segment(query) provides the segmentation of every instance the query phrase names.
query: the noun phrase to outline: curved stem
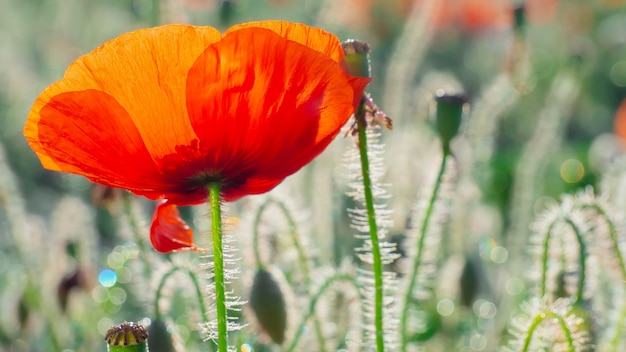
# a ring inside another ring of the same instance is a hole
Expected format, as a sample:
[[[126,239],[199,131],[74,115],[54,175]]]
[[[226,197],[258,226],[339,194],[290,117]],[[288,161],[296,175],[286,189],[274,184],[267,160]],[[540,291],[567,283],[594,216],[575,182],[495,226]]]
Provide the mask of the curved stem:
[[[547,292],[547,277],[549,257],[549,244],[552,230],[558,221],[561,220],[570,226],[574,232],[579,246],[579,254],[578,258],[580,270],[577,288],[576,298],[576,302],[581,302],[584,291],[584,287],[586,279],[586,252],[587,254],[586,245],[582,233],[576,224],[568,217],[561,217],[554,220],[549,226],[543,242],[542,262],[542,266],[540,288],[540,296],[545,296]]]
[[[374,202],[370,172],[367,144],[367,125],[365,121],[365,101],[363,97],[355,115],[358,126],[358,139],[365,199],[365,203],[367,214],[373,262],[373,270],[375,283],[375,315],[374,319],[376,336],[376,344],[378,352],[384,352],[383,311],[383,268],[378,236],[378,229],[375,215]]]
[[[290,345],[286,351],[290,352],[294,351],[298,344],[300,338],[304,330],[306,323],[315,313],[315,308],[318,301],[329,287],[332,284],[337,281],[344,281],[351,284],[358,293],[359,287],[357,282],[353,276],[347,273],[337,273],[332,276],[326,279],[322,284],[318,290],[311,298],[307,314],[303,316]]]
[[[602,207],[597,204],[591,205],[584,205],[580,208],[587,209],[591,209],[597,212],[605,221],[609,229],[609,235],[611,242],[613,248],[619,264],[619,269],[622,277],[622,281],[626,284],[626,265],[623,256],[619,247],[617,230],[615,225],[606,212]]]
[[[446,168],[447,160],[450,155],[449,153],[444,152],[441,163],[439,172],[435,181],[433,191],[420,228],[420,236],[417,243],[416,254],[409,276],[409,283],[404,298],[402,309],[400,324],[402,351],[406,351],[408,343],[407,325],[409,308],[413,296],[413,292],[416,281],[419,268],[422,263],[422,259],[424,251],[425,240],[430,222],[430,220],[434,210],[434,206],[438,198],[439,191],[443,182],[443,178]]]
[[[523,347],[521,351],[526,352],[530,349],[529,348],[532,341],[532,337],[535,331],[540,324],[546,319],[553,319],[557,321],[559,326],[562,330],[568,347],[568,351],[575,351],[574,340],[572,334],[563,317],[555,312],[551,311],[543,311],[535,316],[527,332]]]
[[[277,205],[287,220],[289,228],[289,234],[292,240],[292,242],[298,254],[298,259],[307,290],[310,289],[311,283],[311,276],[306,253],[300,241],[298,234],[297,225],[291,213],[284,202],[270,198],[262,204],[256,214],[253,230],[253,248],[256,261],[259,268],[263,269],[265,266],[261,259],[259,247],[259,232],[258,228],[260,223],[263,212],[267,209],[269,205],[273,204]],[[315,314],[314,316],[314,325],[320,349],[320,352],[324,352],[327,350],[320,320]]]
[[[272,200],[269,199],[261,205],[258,210],[255,217],[253,228],[253,250],[257,268],[264,269],[266,265],[263,261],[260,253],[259,240],[259,227],[261,220],[263,214],[266,208],[271,204]]]
[[[577,291],[576,298],[576,302],[578,303],[582,302],[583,295],[584,291],[584,287],[586,279],[586,244],[584,240],[583,236],[578,227],[570,218],[564,218],[565,222],[569,224],[572,228],[574,232],[578,242],[579,246],[579,275]]]
[[[225,292],[224,265],[222,234],[222,226],[220,196],[220,183],[213,182],[208,185],[210,208],[211,206],[212,228],[213,256],[213,261],[215,292],[215,300],[217,319],[218,336],[217,343],[219,352],[227,352],[228,348],[227,314]]]
[[[182,272],[187,273],[191,280],[195,290],[199,305],[203,321],[207,322],[208,318],[206,306],[203,298],[203,294],[201,289],[197,275],[191,269],[185,268],[178,266],[174,266],[163,275],[160,281],[156,291],[154,304],[155,316],[156,320],[163,320],[161,312],[159,306],[159,302],[162,296],[162,291],[164,287],[166,282],[174,273],[178,272]]]

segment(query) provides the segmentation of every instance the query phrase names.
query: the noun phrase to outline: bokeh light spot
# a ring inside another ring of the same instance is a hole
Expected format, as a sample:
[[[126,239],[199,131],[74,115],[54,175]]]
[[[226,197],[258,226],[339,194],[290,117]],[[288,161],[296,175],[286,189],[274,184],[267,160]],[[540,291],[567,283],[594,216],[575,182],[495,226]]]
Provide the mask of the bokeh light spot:
[[[114,269],[118,269],[122,267],[124,264],[126,259],[125,258],[119,251],[115,251],[111,253],[110,253],[107,258],[107,263],[110,267]]]
[[[610,72],[610,80],[617,86],[622,87],[626,87],[626,61],[619,61],[612,66]]]
[[[480,334],[474,334],[470,339],[470,348],[475,351],[479,351],[484,350],[487,346],[487,340],[485,336]]]
[[[107,287],[112,287],[117,281],[117,274],[112,270],[109,269],[105,269],[101,271],[100,272],[98,276],[98,281],[102,286]]]
[[[252,352],[253,350],[252,346],[250,344],[246,343],[245,342],[242,346],[241,344],[241,352]]]
[[[576,183],[580,181],[584,177],[585,171],[583,164],[579,161],[575,159],[569,159],[562,163],[560,170],[561,177],[565,182],[570,183]]]
[[[497,247],[493,248],[490,254],[490,258],[494,263],[501,264],[507,261],[508,257],[508,252],[506,248],[499,246],[495,246]]]
[[[522,280],[516,277],[515,277],[508,279],[505,285],[506,292],[510,295],[517,295],[523,292],[525,288],[524,284]]]
[[[105,317],[99,320],[97,324],[97,329],[100,335],[104,336],[106,333],[114,324],[113,320]]]
[[[442,316],[447,316],[451,315],[454,311],[455,309],[455,305],[453,301],[449,299],[443,299],[438,302],[437,307],[437,312]]]

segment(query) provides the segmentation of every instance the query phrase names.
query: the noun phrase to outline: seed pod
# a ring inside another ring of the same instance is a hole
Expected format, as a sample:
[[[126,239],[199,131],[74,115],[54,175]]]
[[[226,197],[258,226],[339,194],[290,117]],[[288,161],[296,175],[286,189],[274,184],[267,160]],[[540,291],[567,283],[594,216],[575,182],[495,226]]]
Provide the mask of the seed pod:
[[[147,352],[147,346],[148,332],[142,325],[131,322],[126,322],[112,327],[106,332],[105,340],[107,343],[107,351],[112,352]]]
[[[285,300],[279,284],[274,278],[271,273],[264,269],[259,269],[254,277],[250,297],[250,305],[256,316],[259,324],[266,333],[271,337],[272,341],[278,344],[282,344],[285,339],[285,333],[287,325],[287,314]]]
[[[466,102],[465,96],[461,95],[451,95],[442,91],[438,91],[435,99],[437,103],[436,116],[436,128],[441,140],[444,153],[449,155],[450,151],[450,142],[458,133],[461,123],[463,112],[463,106]]]

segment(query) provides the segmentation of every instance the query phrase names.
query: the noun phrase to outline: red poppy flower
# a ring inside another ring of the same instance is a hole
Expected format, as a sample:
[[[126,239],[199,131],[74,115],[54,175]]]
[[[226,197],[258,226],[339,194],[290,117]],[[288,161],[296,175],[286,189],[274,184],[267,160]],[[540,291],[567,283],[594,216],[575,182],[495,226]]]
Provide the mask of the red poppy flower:
[[[151,199],[166,199],[157,208],[151,229],[151,239],[156,250],[164,252],[193,247],[188,230],[178,216],[175,205],[189,205],[206,201],[208,182],[221,182],[221,196],[229,202],[245,195],[267,192],[322,152],[337,134],[354,110],[369,79],[350,76],[343,67],[343,51],[337,38],[333,35],[311,27],[279,21],[268,21],[234,26],[223,35],[213,28],[184,25],[167,25],[128,33],[110,41],[71,64],[62,79],[46,89],[35,101],[25,126],[25,136],[46,169],[83,175],[93,182],[125,189]]]

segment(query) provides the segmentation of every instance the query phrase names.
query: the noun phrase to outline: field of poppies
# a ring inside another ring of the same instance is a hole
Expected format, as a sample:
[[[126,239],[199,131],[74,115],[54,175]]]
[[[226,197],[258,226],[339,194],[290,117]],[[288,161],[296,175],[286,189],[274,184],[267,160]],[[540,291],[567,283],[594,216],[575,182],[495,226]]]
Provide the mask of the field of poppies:
[[[626,0],[173,0],[0,0],[0,351],[214,351],[626,351]]]

